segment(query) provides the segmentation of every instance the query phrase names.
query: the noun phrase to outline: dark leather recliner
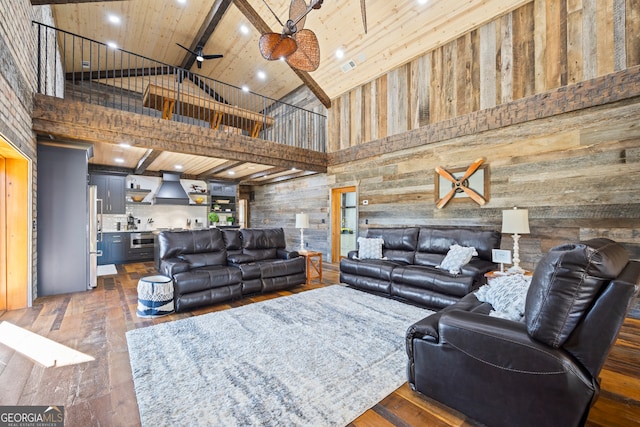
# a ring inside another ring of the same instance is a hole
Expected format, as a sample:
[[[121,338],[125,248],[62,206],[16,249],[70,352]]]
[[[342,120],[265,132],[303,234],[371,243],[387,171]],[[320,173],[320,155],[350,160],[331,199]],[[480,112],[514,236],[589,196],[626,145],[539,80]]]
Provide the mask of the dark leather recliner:
[[[174,304],[177,312],[183,311],[200,306],[207,305],[240,297],[242,293],[242,273],[236,268],[227,265],[227,252],[223,238],[219,229],[214,228],[205,230],[176,232],[164,231],[158,234],[160,266],[160,272],[166,276],[172,278],[174,283]]]
[[[567,427],[583,425],[599,393],[598,375],[638,290],[640,281],[640,261],[628,261],[628,255],[622,246],[608,239],[594,239],[583,243],[561,245],[551,250],[537,265],[526,297],[525,322],[512,321],[487,315],[492,308],[489,304],[479,302],[473,293],[443,310],[412,325],[407,331],[408,379],[411,388],[491,427],[532,426],[550,425]]]
[[[158,234],[158,248],[159,270],[163,274],[172,278],[174,283],[174,303],[177,312],[238,298],[247,294],[284,289],[306,283],[305,261],[296,251],[287,251],[285,238],[283,229],[223,229],[214,229],[175,232],[163,231]]]

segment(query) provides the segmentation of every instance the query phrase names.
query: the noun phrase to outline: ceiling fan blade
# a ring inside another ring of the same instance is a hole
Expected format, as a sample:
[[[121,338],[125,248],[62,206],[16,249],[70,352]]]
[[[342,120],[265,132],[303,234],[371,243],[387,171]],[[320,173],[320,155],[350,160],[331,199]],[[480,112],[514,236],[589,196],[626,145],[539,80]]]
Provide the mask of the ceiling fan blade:
[[[194,51],[190,50],[192,49],[187,48],[184,46],[178,43],[176,43],[177,45],[187,51],[196,56],[198,56],[198,53]]]
[[[468,178],[474,173],[475,173],[477,169],[481,166],[484,161],[484,158],[479,158],[471,164],[467,170],[464,175],[460,180],[462,182],[466,180]]]
[[[295,40],[282,34],[272,33],[268,33],[261,36],[259,42],[259,48],[263,57],[268,60],[277,60],[284,57],[286,58],[297,50],[297,44]]]
[[[439,166],[435,168],[435,170],[439,175],[455,184],[459,181],[451,174],[443,168]]]
[[[453,197],[456,191],[456,187],[455,187],[450,190],[450,192],[446,194],[443,198],[439,200],[436,206],[438,209],[442,209]]]
[[[203,55],[201,56],[205,59],[214,59],[223,58],[223,55],[221,54],[213,54],[209,55]]]
[[[297,69],[308,72],[317,70],[320,62],[320,53],[319,44],[316,36],[313,31],[304,29],[295,34],[295,40],[298,46],[296,51],[286,57],[286,62],[291,66]]]
[[[364,29],[365,35],[367,32],[367,26],[366,11],[366,7],[365,0],[361,0],[361,12]]]
[[[465,186],[461,186],[462,190],[472,199],[482,206],[486,204],[486,200],[479,194],[474,190],[470,188]]]
[[[292,0],[290,5],[289,12],[289,20],[296,22],[297,19],[301,17],[298,21],[296,25],[299,30],[302,30],[304,27],[306,19],[307,7],[305,0]]]

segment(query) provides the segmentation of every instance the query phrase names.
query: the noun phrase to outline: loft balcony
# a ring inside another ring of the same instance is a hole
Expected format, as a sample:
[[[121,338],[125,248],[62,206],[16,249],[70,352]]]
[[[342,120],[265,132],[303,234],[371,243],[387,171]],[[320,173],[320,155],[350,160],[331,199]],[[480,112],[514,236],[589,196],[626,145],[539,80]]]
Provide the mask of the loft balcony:
[[[234,175],[234,180],[249,184],[258,184],[326,171],[326,115],[273,99],[170,65],[46,25],[34,22],[38,37],[37,94],[34,101],[33,127],[37,134],[61,141],[80,141],[93,143],[95,156],[90,161],[98,167],[115,167],[137,173],[158,173],[171,157],[188,165],[184,171],[185,175],[205,179],[228,179],[228,171],[245,172]],[[121,144],[132,146],[122,164],[116,164],[112,155],[118,151]]]

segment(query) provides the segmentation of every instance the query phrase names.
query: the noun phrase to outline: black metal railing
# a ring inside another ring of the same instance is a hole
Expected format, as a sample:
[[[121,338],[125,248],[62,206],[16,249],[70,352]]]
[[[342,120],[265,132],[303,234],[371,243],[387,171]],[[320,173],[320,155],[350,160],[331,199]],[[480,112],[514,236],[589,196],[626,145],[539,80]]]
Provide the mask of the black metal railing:
[[[80,100],[89,103],[164,119],[217,129],[222,132],[236,133],[315,151],[326,152],[326,115],[300,108],[212,79],[201,76],[190,71],[117,48],[34,21],[38,32],[38,92],[47,95]]]

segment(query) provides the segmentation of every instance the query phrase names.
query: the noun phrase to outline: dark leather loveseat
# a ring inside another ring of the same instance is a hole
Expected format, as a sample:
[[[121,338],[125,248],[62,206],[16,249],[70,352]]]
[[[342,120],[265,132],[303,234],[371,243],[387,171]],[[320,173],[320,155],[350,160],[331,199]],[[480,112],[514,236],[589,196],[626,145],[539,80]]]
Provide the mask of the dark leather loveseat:
[[[189,231],[161,231],[158,236],[158,253],[160,273],[172,278],[174,283],[174,304],[177,312],[197,307],[234,299],[252,293],[273,291],[292,287],[306,282],[305,261],[294,251],[287,251],[283,229],[227,229],[223,231],[217,228]]]
[[[439,309],[451,305],[486,282],[483,274],[499,267],[491,261],[493,249],[500,248],[501,232],[459,227],[426,227],[370,228],[367,233],[368,238],[381,237],[384,241],[381,259],[358,259],[358,251],[352,251],[340,262],[340,281],[356,288],[372,291],[407,300],[427,307]],[[455,244],[466,247],[474,247],[478,255],[473,257],[470,262],[461,267],[459,274],[452,274],[446,270],[435,268],[443,261],[451,246]]]
[[[640,279],[640,261],[628,261],[628,254],[622,246],[607,239],[594,239],[583,243],[561,245],[551,250],[537,265],[526,295],[524,322],[488,316],[493,307],[486,302],[480,302],[473,294],[410,327],[407,332],[408,380],[411,388],[456,410],[488,426],[497,427],[560,426],[567,427],[583,425],[600,389],[598,376],[638,290]]]

